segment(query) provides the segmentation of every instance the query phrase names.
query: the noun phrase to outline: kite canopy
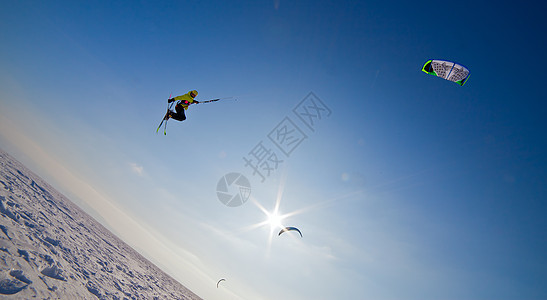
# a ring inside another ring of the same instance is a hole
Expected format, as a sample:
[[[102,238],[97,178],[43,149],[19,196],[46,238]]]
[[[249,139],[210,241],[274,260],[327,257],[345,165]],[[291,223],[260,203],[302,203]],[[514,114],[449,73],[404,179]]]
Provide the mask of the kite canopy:
[[[218,288],[221,281],[225,281],[227,280],[223,278],[221,279],[217,282],[217,288]]]
[[[422,69],[423,72],[451,81],[463,86],[469,77],[469,70],[465,67],[459,64],[453,62],[442,60],[430,60],[425,63]]]
[[[294,227],[286,227],[282,229],[278,234],[278,236],[287,231],[297,231],[301,236],[302,238],[302,234],[298,228]]]

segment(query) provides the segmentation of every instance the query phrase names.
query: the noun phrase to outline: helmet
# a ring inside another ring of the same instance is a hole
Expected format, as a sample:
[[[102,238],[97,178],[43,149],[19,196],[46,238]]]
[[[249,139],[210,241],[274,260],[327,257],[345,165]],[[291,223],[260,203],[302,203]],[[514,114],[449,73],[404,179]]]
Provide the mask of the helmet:
[[[198,91],[196,90],[192,90],[191,92],[190,90],[190,94],[192,97],[196,97],[198,95]]]

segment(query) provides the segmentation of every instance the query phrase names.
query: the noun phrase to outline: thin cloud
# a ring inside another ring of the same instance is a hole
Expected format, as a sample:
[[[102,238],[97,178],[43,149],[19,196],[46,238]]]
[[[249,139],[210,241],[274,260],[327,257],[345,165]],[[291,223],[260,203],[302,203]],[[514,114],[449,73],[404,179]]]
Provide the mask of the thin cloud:
[[[140,176],[142,176],[144,175],[144,171],[143,167],[135,163],[130,163],[131,170],[135,173]]]

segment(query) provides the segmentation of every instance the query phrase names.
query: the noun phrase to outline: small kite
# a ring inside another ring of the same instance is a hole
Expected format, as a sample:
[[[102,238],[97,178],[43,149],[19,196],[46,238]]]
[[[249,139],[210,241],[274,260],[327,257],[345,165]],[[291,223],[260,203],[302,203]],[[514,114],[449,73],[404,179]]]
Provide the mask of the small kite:
[[[217,288],[218,288],[221,281],[225,281],[227,280],[223,278],[221,279],[217,282]]]
[[[297,231],[301,236],[302,238],[302,234],[301,232],[298,228],[294,227],[286,227],[282,229],[278,234],[278,236],[285,232],[290,231]]]
[[[442,60],[430,60],[425,63],[422,69],[422,71],[428,74],[436,76],[456,83],[463,86],[469,77],[470,72],[467,68],[462,65],[453,62]]]

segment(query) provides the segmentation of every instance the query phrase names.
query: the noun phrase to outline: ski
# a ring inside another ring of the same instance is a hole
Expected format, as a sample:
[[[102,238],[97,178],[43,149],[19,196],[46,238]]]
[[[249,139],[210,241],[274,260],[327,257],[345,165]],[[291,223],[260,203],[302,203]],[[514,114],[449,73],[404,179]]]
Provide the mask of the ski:
[[[167,121],[169,120],[169,119],[167,115],[168,113],[169,115],[169,109],[168,112],[167,112],[165,117],[163,118],[167,118],[165,120],[164,126],[164,130],[163,132],[165,136],[166,134]]]
[[[164,130],[164,135],[166,135],[166,128],[168,119],[168,115],[172,106],[174,102],[173,102],[170,104],[168,103],[167,111],[159,125],[156,131],[157,134],[159,131],[159,130],[164,123],[165,121]],[[173,94],[169,94],[171,95],[167,98],[170,99],[172,95]]]
[[[165,136],[166,134],[166,128],[167,122],[168,118],[167,120],[167,116],[169,112],[170,111],[168,111],[160,123],[156,131],[157,134],[159,131],[159,130],[164,123],[165,121],[164,134]]]
[[[157,129],[156,132],[157,134],[159,131],[159,130],[161,127],[164,121],[165,120],[162,120]]]

